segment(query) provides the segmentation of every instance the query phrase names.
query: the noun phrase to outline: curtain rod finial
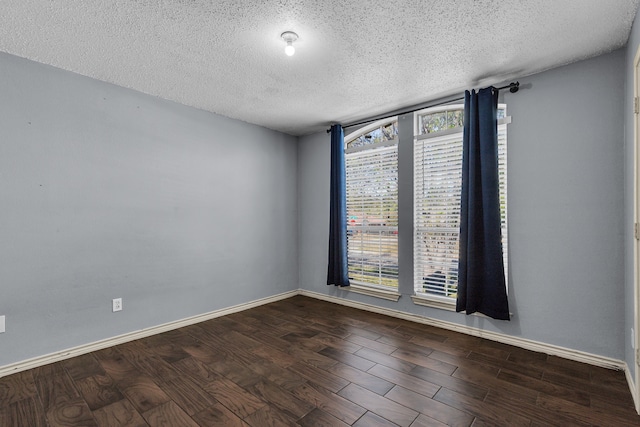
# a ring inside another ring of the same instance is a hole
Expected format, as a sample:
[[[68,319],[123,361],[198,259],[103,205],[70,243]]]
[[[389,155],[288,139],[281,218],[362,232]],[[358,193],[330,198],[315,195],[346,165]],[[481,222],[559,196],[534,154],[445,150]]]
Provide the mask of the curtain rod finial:
[[[510,93],[515,93],[519,91],[519,87],[520,83],[518,81],[510,83],[509,88]]]

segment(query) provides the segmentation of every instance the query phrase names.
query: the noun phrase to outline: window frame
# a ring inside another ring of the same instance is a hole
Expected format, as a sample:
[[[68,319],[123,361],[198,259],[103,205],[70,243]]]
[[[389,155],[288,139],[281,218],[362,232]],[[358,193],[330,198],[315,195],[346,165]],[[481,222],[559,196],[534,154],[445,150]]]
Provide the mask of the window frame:
[[[377,153],[372,153],[372,157],[377,155],[386,156],[390,150],[392,158],[395,154],[395,162],[392,166],[395,170],[395,198],[393,202],[397,208],[391,213],[396,217],[391,220],[397,224],[393,226],[381,225],[379,235],[395,236],[395,241],[390,244],[395,247],[396,255],[392,262],[395,261],[395,286],[390,286],[379,283],[373,283],[352,279],[352,275],[359,273],[349,268],[350,283],[349,290],[355,292],[386,299],[396,301],[400,298],[399,287],[398,254],[398,183],[398,162],[399,138],[397,133],[398,117],[390,117],[376,121],[350,133],[344,137],[345,163],[347,191],[347,220],[348,228],[347,243],[349,262],[349,267],[353,264],[349,247],[352,242],[350,233],[364,232],[371,233],[372,229],[366,225],[369,216],[360,212],[360,226],[350,225],[349,221],[355,212],[349,203],[348,195],[350,190],[349,173],[349,159],[366,158],[368,150],[381,150]],[[365,143],[354,146],[350,144],[357,139],[395,123],[393,139],[384,138],[380,141],[369,144]],[[382,256],[379,252],[374,258],[379,261],[379,274],[381,283]],[[384,211],[380,210],[377,214],[381,216],[377,219],[382,225],[384,220],[382,215]]]
[[[456,126],[433,132],[422,132],[422,117],[426,114],[435,114],[450,111],[461,111],[464,115],[464,104],[450,104],[441,106],[425,108],[413,113],[414,134],[413,139],[413,231],[412,235],[413,243],[413,293],[411,297],[415,304],[453,311],[455,311],[456,298],[436,293],[419,292],[418,288],[424,285],[425,271],[423,267],[427,263],[419,259],[424,253],[418,247],[418,243],[421,239],[421,232],[417,231],[420,226],[416,209],[424,204],[418,198],[418,179],[424,175],[424,171],[418,171],[418,167],[423,168],[424,163],[418,165],[418,147],[424,145],[428,139],[435,139],[435,142],[442,142],[455,136],[454,142],[462,144],[463,132],[463,126]],[[500,186],[501,208],[501,214],[503,238],[503,256],[505,267],[505,278],[508,285],[508,193],[507,189],[508,181],[507,125],[511,122],[511,118],[507,115],[507,105],[502,103],[498,105],[499,113],[498,118]],[[444,279],[441,285],[445,286],[450,280],[448,272],[435,271],[430,274],[440,273]],[[457,289],[457,266],[455,266],[455,285]],[[459,227],[455,244],[459,242]]]

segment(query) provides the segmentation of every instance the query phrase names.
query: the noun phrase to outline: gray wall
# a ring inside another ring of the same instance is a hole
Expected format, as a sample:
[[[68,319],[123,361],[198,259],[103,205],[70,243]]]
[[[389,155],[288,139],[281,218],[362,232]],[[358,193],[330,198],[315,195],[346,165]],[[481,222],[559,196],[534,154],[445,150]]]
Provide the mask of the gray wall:
[[[625,316],[625,360],[631,371],[633,377],[636,368],[634,351],[631,339],[631,328],[636,328],[634,317],[634,243],[633,231],[634,223],[634,121],[633,107],[634,87],[634,59],[640,45],[640,24],[636,16],[626,48],[624,105],[623,110],[625,122],[624,171],[624,195],[625,199],[624,208],[624,232],[625,278],[624,310]]]
[[[0,335],[0,366],[156,325],[297,289],[298,285],[296,178],[297,138],[166,101],[5,54],[0,54],[0,279],[0,315],[6,315],[6,333]],[[123,297],[124,311],[111,313],[111,298]]]
[[[497,321],[414,305],[409,297],[412,292],[412,274],[404,271],[400,278],[400,290],[403,295],[397,303],[348,292],[325,285],[326,272],[329,193],[329,135],[322,133],[301,138],[298,149],[298,175],[300,288],[443,320],[623,360],[625,338],[623,309],[625,296],[622,234],[623,226],[624,128],[623,123],[624,71],[625,49],[613,53],[521,79],[522,90],[518,93],[502,95],[514,122],[508,128],[509,162],[510,309],[515,314],[511,322]],[[400,175],[400,205],[405,206],[412,193],[410,174]],[[400,254],[407,256],[406,241],[410,245],[412,226],[405,221],[400,223]],[[401,136],[400,168],[412,166],[406,155],[413,140]],[[411,264],[400,259],[400,266]]]
[[[640,41],[640,29],[635,24],[628,49],[522,79],[522,92],[503,95],[513,122],[509,128],[510,299],[515,318],[507,323],[417,306],[412,304],[411,239],[411,173],[405,169],[400,175],[402,298],[395,303],[326,287],[329,180],[329,136],[323,133],[297,138],[173,103],[1,53],[0,57],[0,258],[0,315],[7,315],[7,332],[0,335],[0,366],[148,327],[300,288],[620,359],[633,365],[629,330],[633,322],[633,241],[622,232],[632,228],[633,124],[630,112],[633,56]],[[411,138],[403,139],[399,161],[411,163]],[[111,298],[124,297],[124,311],[111,314]],[[409,129],[411,116],[401,118],[401,129]]]

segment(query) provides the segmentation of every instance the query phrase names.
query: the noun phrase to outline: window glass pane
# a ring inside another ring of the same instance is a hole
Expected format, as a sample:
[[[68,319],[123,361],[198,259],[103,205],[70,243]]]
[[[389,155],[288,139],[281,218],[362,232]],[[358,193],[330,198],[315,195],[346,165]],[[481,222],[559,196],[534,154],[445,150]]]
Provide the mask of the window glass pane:
[[[365,133],[362,133],[349,139],[346,143],[346,149],[370,145],[374,145],[381,142],[395,140],[398,134],[397,123],[395,119],[394,121],[377,127]]]
[[[350,135],[345,144],[346,149],[358,146],[366,148],[345,154],[346,165],[348,257],[349,275],[351,281],[358,284],[398,289],[398,216],[397,212],[398,176],[398,153],[397,144],[374,144],[393,140],[397,138],[397,120],[391,122],[386,122],[365,133]]]
[[[419,129],[419,134],[428,134],[440,132],[444,130],[455,128],[463,126],[464,110],[457,107],[455,109],[443,111],[422,113],[418,115]]]
[[[414,289],[416,293],[428,297],[445,298],[453,303],[457,295],[460,205],[462,178],[462,149],[464,110],[461,106],[453,105],[443,112],[442,108],[420,111],[414,116],[418,123],[416,136],[427,134],[434,136],[426,139],[414,139]],[[507,258],[507,162],[506,125],[500,125],[498,129],[498,155],[500,186],[500,199],[505,273],[508,267]],[[506,107],[502,103],[498,110],[498,119],[506,117]],[[457,128],[461,130],[457,133],[439,136],[438,132]]]

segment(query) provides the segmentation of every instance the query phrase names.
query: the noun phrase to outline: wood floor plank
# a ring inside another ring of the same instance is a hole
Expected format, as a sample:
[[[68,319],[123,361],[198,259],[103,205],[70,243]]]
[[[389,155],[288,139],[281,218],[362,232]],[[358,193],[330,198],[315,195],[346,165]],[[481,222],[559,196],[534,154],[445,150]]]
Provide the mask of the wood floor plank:
[[[460,410],[444,404],[423,395],[399,386],[395,386],[385,397],[424,414],[428,414],[428,418],[421,421],[418,425],[424,424],[427,425],[432,420],[436,420],[445,425],[457,427],[466,427],[470,426],[474,419],[472,415]]]
[[[207,365],[214,363],[220,360],[224,360],[232,356],[231,352],[224,348],[207,345],[204,341],[199,343],[190,345],[183,347],[184,351],[188,353],[190,356]]]
[[[422,324],[418,324],[411,322],[405,322],[401,327],[406,330],[411,332],[413,336],[409,341],[415,343],[415,339],[428,339],[431,341],[441,342],[443,343],[451,336],[457,334],[456,332],[446,330],[427,325]]]
[[[317,385],[306,383],[291,391],[297,397],[332,415],[336,418],[350,425],[360,418],[367,410],[348,400]]]
[[[468,413],[495,426],[499,426],[512,427],[521,426],[525,427],[530,425],[530,419],[524,417],[507,411],[503,408],[483,402],[448,389],[443,387],[434,397],[435,400]]]
[[[164,333],[150,336],[141,340],[143,344],[151,350],[160,349],[166,346],[168,347],[166,350],[153,353],[160,354],[164,352],[167,356],[171,356],[173,351],[177,351],[176,356],[182,357],[184,355],[181,350],[183,347],[194,344],[198,341],[191,336],[183,329],[175,329]],[[177,361],[178,360],[166,360],[170,363]],[[169,357],[169,359],[173,359],[173,357]]]
[[[379,416],[372,412],[368,412],[360,418],[353,426],[356,427],[397,427],[398,425]]]
[[[529,388],[516,381],[511,382],[507,380],[509,377],[505,375],[505,380],[500,379],[492,373],[488,373],[482,369],[473,369],[467,367],[457,369],[453,375],[453,377],[489,390],[496,388],[526,397],[535,403],[538,393],[537,389]],[[537,381],[533,378],[524,376],[524,378],[529,378],[533,381]],[[551,389],[552,385],[548,388]]]
[[[186,336],[178,336],[173,342],[168,340],[165,342],[157,340],[144,343],[150,352],[159,357],[165,362],[172,364],[190,356],[182,347],[185,345],[192,345],[196,343],[196,340],[191,337],[184,335]],[[176,343],[183,343],[180,345]]]
[[[393,401],[368,390],[355,384],[350,384],[338,393],[338,394],[362,407],[367,408],[372,412],[400,426],[409,426],[416,419],[419,414],[418,412],[408,408]]]
[[[452,364],[428,357],[428,354],[412,351],[405,349],[398,349],[391,354],[393,357],[421,366],[443,373],[450,376],[457,368],[457,366]]]
[[[301,362],[318,368],[325,369],[332,367],[338,363],[336,360],[315,352],[300,348],[296,348],[295,346],[291,346],[286,350],[290,356],[294,358],[293,363]]]
[[[293,419],[299,419],[308,413],[313,410],[314,406],[290,393],[286,390],[267,380],[260,380],[247,389],[262,400],[267,402],[272,406],[277,408],[289,416]]]
[[[346,352],[350,353],[354,353],[362,349],[363,347],[359,345],[352,343],[341,338],[327,333],[322,332],[317,334],[313,337],[313,341],[321,343],[325,347],[329,347]],[[311,327],[315,327],[315,325],[311,325]]]
[[[148,427],[148,425],[144,419],[140,414],[126,398],[110,405],[101,408],[93,412],[94,417],[97,423],[101,427],[111,427],[115,426],[130,427]]]
[[[120,391],[116,388],[115,384],[111,378],[105,375],[94,375],[94,376],[83,378],[75,381],[75,385],[83,398],[91,410],[93,411],[116,402],[124,398]]]
[[[508,370],[537,379],[541,379],[543,375],[543,371],[541,369],[527,365],[522,365],[509,361],[479,353],[473,351],[466,357],[470,360],[494,367],[501,370]]]
[[[551,355],[549,355],[546,360],[545,371],[550,371],[552,367],[557,367],[556,372],[574,378],[579,378],[588,381],[591,379],[591,369],[588,365]]]
[[[398,385],[416,392],[430,398],[434,396],[439,390],[441,386],[424,380],[408,374],[397,371],[382,365],[376,365],[368,371],[370,373],[376,376],[387,380],[389,383]]]
[[[416,365],[412,363],[399,359],[391,355],[384,354],[368,348],[363,347],[355,353],[355,354],[378,364],[384,365],[397,371],[404,372],[406,373],[412,370]]]
[[[545,371],[542,380],[562,387],[567,387],[579,390],[582,390],[590,394],[606,399],[613,399],[621,401],[628,400],[629,397],[625,390],[621,388],[612,388],[606,385],[597,383],[578,377],[573,377],[559,373],[550,371]]]
[[[516,413],[530,419],[534,423],[538,423],[545,425],[562,427],[571,425],[572,426],[581,427],[589,425],[576,419],[554,411],[548,411],[538,405],[537,397],[532,402],[531,396],[526,396],[507,390],[503,390],[491,389],[484,401],[488,404],[503,408],[507,411]]]
[[[62,363],[66,371],[73,380],[77,380],[93,376],[106,374],[103,368],[92,354],[86,354],[66,360],[62,362]]]
[[[598,384],[616,389],[620,387],[628,386],[625,373],[623,370],[615,371],[601,367],[595,366],[588,366],[590,373],[592,383]]]
[[[423,414],[420,414],[418,418],[411,425],[411,427],[444,427],[449,425],[436,420],[427,416]]]
[[[225,378],[221,378],[213,382],[206,387],[206,391],[210,393],[215,399],[221,403],[239,417],[244,419],[266,405],[266,402],[258,398],[246,390],[242,388],[233,382]]]
[[[303,377],[309,381],[330,391],[337,392],[349,384],[349,381],[337,375],[331,374],[321,369],[300,362],[292,365],[289,369]]]
[[[408,334],[406,338],[397,336],[383,335],[375,341],[392,346],[398,349],[406,350],[410,352],[420,353],[426,356],[434,350],[432,348],[421,346],[410,341],[414,336]]]
[[[319,332],[315,331],[310,331],[310,333],[308,334],[288,333],[279,337],[284,341],[288,343],[287,347],[290,346],[299,346],[311,351],[317,352],[325,348],[327,346],[325,344],[315,339]]]
[[[321,319],[315,318],[312,324],[309,325],[309,327],[324,334],[331,336],[335,336],[336,338],[343,339],[350,334],[349,330],[345,327],[341,325],[337,325],[329,321],[329,325],[322,322],[326,319]]]
[[[489,390],[487,386],[475,384],[472,382],[457,378],[453,376],[449,376],[433,370],[421,366],[417,366],[409,372],[410,375],[424,380],[430,383],[438,385],[460,393],[476,399],[481,400],[486,396]]]
[[[98,425],[91,411],[84,400],[78,397],[78,398],[67,401],[58,401],[55,405],[50,407],[46,412],[46,417],[49,425],[53,427],[62,426],[72,426],[97,427]]]
[[[585,408],[583,405],[579,405],[556,397],[540,394],[538,401],[538,405],[542,408],[549,410],[566,417],[570,419],[574,419],[585,424],[597,425],[598,424],[610,426],[638,426],[638,422],[632,422],[620,417],[615,413],[602,414],[589,408]]]
[[[332,347],[326,347],[318,352],[337,361],[345,364],[360,370],[366,371],[375,365],[375,363],[371,361],[361,357],[348,352],[343,351]]]
[[[379,352],[386,354],[390,354],[394,352],[397,348],[397,347],[379,342],[372,339],[367,338],[357,334],[351,334],[344,339],[348,341],[354,343],[363,347],[366,347]]]
[[[256,373],[256,375],[260,376],[270,381],[287,390],[291,390],[307,382],[307,379],[291,370],[283,368],[267,360],[262,360],[250,366],[250,369]]]
[[[44,411],[40,402],[36,396],[20,400],[16,400],[9,402],[0,401],[3,402],[0,408],[0,426],[5,426],[9,427],[13,426],[44,427],[49,425]]]
[[[379,377],[341,363],[339,363],[334,366],[327,369],[327,371],[343,378],[347,380],[382,396],[388,392],[393,387],[393,383]]]
[[[158,386],[178,405],[189,415],[191,416],[217,403],[215,399],[194,381],[187,376],[169,378],[158,382]]]
[[[626,400],[620,401],[613,399],[606,399],[599,396],[590,396],[591,403],[591,407],[593,410],[602,414],[612,414],[623,418],[632,419],[637,416],[632,399],[629,401]]]
[[[429,355],[430,358],[444,362],[455,366],[459,369],[468,369],[471,371],[480,371],[496,378],[501,369],[495,365],[469,359],[465,356],[456,356],[436,350]]]
[[[412,343],[434,351],[437,351],[448,354],[455,357],[466,358],[470,352],[466,345],[462,348],[456,345],[453,345],[449,343],[436,340],[432,340],[427,337],[414,336],[411,340]]]
[[[536,379],[510,371],[501,371],[498,375],[497,379],[503,382],[507,382],[520,387],[519,393],[522,394],[522,390],[526,389],[531,391],[535,391],[563,399],[585,406],[590,406],[591,402],[591,396],[587,393],[579,390],[571,389],[564,387],[558,386],[546,381]]]
[[[267,405],[244,419],[251,427],[263,427],[267,426],[272,427],[285,427],[300,426],[295,420],[285,413],[269,405]]]
[[[246,423],[223,405],[219,403],[215,403],[191,417],[202,427],[247,427]]]
[[[151,425],[256,427],[275,426],[439,426],[443,425],[484,427],[509,426],[636,426],[640,424],[624,373],[537,353],[496,342],[302,296],[296,296],[232,314],[0,378],[0,427],[48,426],[147,426]]]
[[[80,397],[72,380],[64,370],[52,372],[44,370],[34,372],[34,379],[37,391],[45,413],[50,409],[70,401],[73,401]]]
[[[479,344],[474,346],[472,350],[473,352],[488,356],[500,360],[508,361],[512,350],[512,346],[510,346],[492,341],[481,340]]]
[[[202,388],[221,377],[222,376],[200,361],[192,357],[188,357],[173,363],[172,366],[180,373],[187,376],[197,383]]]
[[[253,384],[261,378],[252,367],[253,365],[248,366],[237,360],[231,359],[226,359],[213,364],[208,365],[216,371],[242,388],[246,388]]]
[[[37,393],[32,371],[24,371],[0,379],[0,402],[2,402],[6,405],[32,397]]]
[[[336,418],[325,412],[320,409],[316,408],[300,419],[298,422],[299,425],[307,427],[348,427],[349,425]]]
[[[297,362],[297,358],[293,355],[288,352],[272,347],[268,345],[265,345],[258,348],[253,348],[253,354],[260,357],[260,358],[268,360],[279,366],[283,368],[287,368],[293,364]],[[309,354],[316,354],[310,351]],[[256,361],[251,363],[255,363]]]
[[[169,426],[192,427],[201,427],[190,417],[173,401],[169,401],[147,411],[142,414],[145,419],[151,427],[165,427]]]
[[[120,383],[118,387],[122,393],[130,400],[138,412],[142,413],[171,400],[171,399],[150,377],[143,374],[136,377],[127,379],[126,382]]]
[[[94,355],[109,376],[117,383],[128,379],[140,375],[138,369],[134,366],[120,353],[113,347],[96,352],[95,351]]]

